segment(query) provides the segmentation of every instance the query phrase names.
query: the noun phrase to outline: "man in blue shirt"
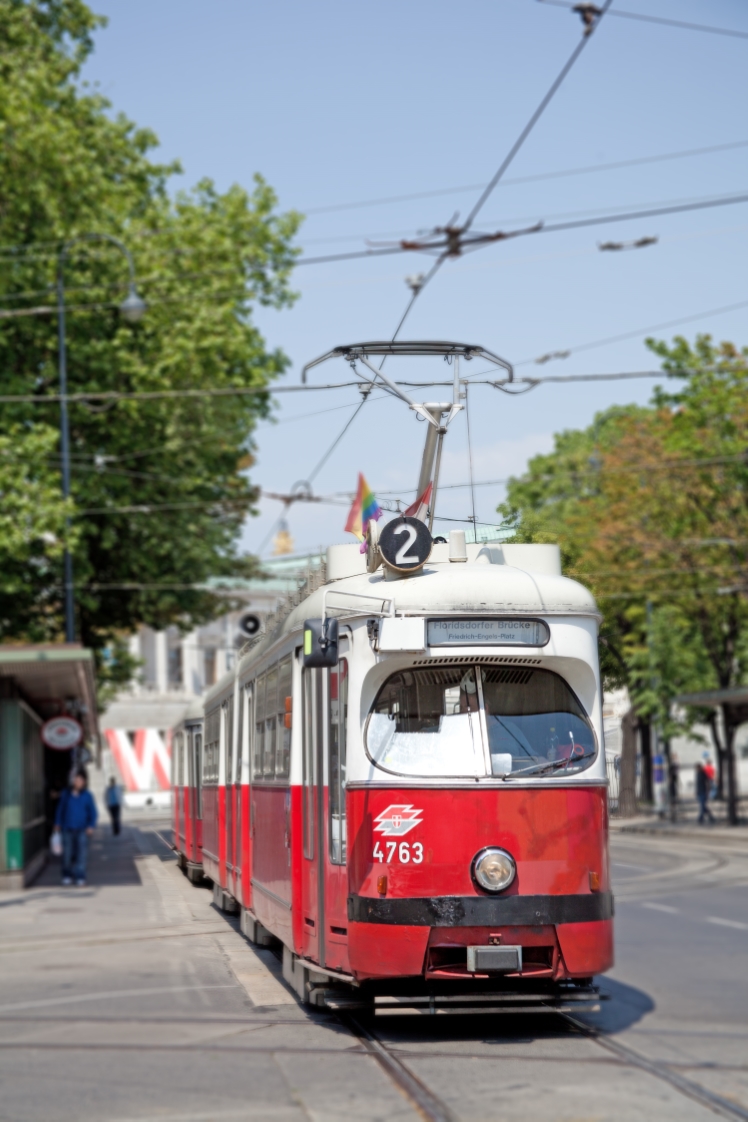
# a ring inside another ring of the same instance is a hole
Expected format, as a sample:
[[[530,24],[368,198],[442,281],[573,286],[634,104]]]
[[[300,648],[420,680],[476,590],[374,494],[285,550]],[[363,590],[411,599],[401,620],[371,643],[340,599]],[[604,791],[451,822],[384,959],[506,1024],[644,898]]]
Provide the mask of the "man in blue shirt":
[[[117,836],[120,832],[120,828],[121,810],[122,802],[120,789],[115,777],[112,776],[106,789],[105,794],[105,802],[111,818],[113,835]]]
[[[61,831],[63,846],[62,871],[62,885],[70,885],[74,879],[77,886],[83,886],[86,882],[86,873],[88,838],[92,835],[97,819],[97,812],[94,799],[87,787],[87,774],[81,767],[75,774],[71,785],[63,792],[58,804],[55,820],[55,831]]]

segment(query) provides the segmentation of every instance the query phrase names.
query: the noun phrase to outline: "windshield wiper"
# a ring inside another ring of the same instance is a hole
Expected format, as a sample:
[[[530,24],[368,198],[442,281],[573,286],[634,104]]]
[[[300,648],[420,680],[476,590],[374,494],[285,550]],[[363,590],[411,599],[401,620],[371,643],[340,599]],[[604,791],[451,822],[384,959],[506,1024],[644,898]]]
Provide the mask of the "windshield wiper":
[[[529,772],[536,775],[541,775],[556,768],[561,767],[568,768],[571,763],[580,763],[584,760],[594,758],[596,753],[592,752],[577,757],[557,760],[541,766],[535,765],[505,774],[499,777],[505,780],[512,779],[516,776],[522,775]]]

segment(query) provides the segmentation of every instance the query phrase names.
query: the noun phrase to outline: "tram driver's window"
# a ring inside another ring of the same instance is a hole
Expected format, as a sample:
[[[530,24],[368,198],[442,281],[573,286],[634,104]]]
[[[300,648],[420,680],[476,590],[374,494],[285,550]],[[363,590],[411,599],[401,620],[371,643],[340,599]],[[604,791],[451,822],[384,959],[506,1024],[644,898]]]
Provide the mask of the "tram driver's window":
[[[510,667],[486,667],[481,669],[482,685],[493,774],[539,774],[564,776],[588,768],[596,754],[596,741],[590,722],[572,690],[560,676],[548,670]]]
[[[404,670],[393,675],[387,680],[376,698],[366,729],[366,745],[369,756],[376,765],[399,775],[474,776],[485,773],[478,715],[479,701],[474,667],[458,666]]]

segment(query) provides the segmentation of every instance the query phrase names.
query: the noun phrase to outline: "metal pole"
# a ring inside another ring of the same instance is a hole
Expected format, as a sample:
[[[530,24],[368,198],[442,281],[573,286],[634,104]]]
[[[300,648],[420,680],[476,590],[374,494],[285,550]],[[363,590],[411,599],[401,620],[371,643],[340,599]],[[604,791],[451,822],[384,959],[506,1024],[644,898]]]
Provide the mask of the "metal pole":
[[[441,418],[444,411],[441,405],[424,407],[432,418],[434,423],[428,424],[427,429],[421,467],[417,487],[417,499],[423,494],[432,478],[432,473],[438,436],[441,428]]]
[[[58,307],[58,355],[61,414],[60,418],[61,436],[62,486],[64,499],[69,499],[71,490],[70,469],[70,443],[67,386],[65,305],[64,300],[64,258],[71,246],[79,242],[106,241],[116,246],[126,257],[129,270],[129,295],[120,307],[120,312],[128,319],[136,323],[147,306],[138,296],[135,287],[135,269],[132,254],[125,244],[111,234],[91,233],[72,238],[63,244],[58,255],[57,291]],[[75,615],[72,556],[68,547],[70,519],[66,517],[65,528],[64,572],[65,632],[66,642],[75,642]]]
[[[445,428],[439,428],[435,466],[433,480],[433,485],[430,504],[429,521],[428,529],[430,533],[432,531],[435,512],[435,506],[438,484],[443,441],[446,430]]]
[[[58,328],[61,441],[62,477],[63,498],[68,499],[70,495],[70,446],[67,389],[65,318],[63,265],[64,248],[59,257],[57,290],[58,300]],[[73,585],[73,568],[72,557],[68,545],[70,526],[70,520],[66,517],[65,528],[64,572],[65,626],[66,643],[75,643],[75,627]]]
[[[477,527],[475,501],[473,463],[470,425],[469,416],[468,385],[467,381],[463,382],[464,390],[468,444],[469,462],[470,483],[472,510],[472,521],[474,529],[474,540],[477,544]]]

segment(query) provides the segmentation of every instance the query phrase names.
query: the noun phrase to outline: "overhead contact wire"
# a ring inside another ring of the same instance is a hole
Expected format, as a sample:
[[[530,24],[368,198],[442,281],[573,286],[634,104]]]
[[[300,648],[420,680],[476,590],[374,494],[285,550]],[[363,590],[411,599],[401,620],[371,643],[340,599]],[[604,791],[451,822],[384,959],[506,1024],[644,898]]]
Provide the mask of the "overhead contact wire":
[[[468,231],[479,212],[515,158],[538,121],[578,59],[600,20],[605,14],[613,0],[605,0],[593,25],[585,32],[566,63],[524,128],[495,174],[470,212],[462,229]]]

